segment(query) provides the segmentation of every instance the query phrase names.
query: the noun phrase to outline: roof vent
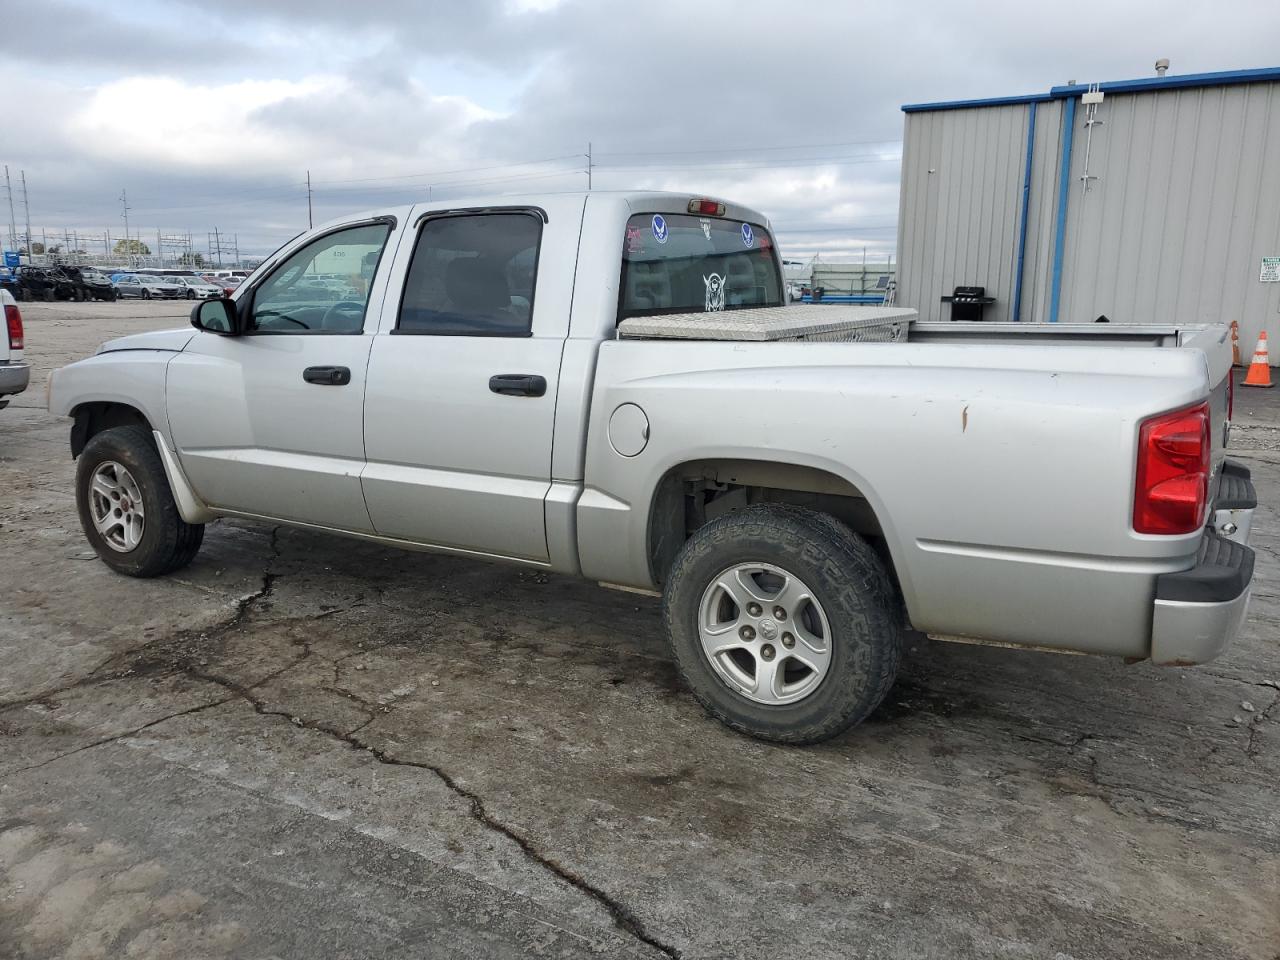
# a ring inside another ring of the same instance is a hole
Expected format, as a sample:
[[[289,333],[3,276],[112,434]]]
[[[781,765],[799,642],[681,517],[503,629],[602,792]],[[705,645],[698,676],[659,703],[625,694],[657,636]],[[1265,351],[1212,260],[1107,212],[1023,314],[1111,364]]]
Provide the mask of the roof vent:
[[[1170,65],[1170,61],[1166,58],[1160,58],[1155,63],[1155,69],[1157,76],[1165,77]]]

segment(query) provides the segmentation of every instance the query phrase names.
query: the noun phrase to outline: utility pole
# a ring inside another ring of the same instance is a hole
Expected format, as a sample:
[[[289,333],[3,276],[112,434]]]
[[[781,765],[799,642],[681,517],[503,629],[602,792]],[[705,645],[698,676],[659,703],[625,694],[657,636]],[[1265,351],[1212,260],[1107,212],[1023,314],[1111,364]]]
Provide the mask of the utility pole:
[[[126,266],[132,266],[131,245],[129,229],[128,214],[130,209],[127,200],[127,189],[122,189],[120,200],[122,204],[122,213],[124,221],[125,231],[125,246]]]
[[[5,180],[10,216],[10,246],[16,248],[17,233],[12,191],[8,166],[5,164]]]
[[[588,148],[586,156],[587,160],[588,191],[592,191],[593,168],[592,145],[590,141],[588,143]]]
[[[23,201],[25,217],[26,237],[28,260],[30,260],[31,252],[31,227],[29,205],[27,189],[25,178],[25,169],[21,173],[21,180],[23,196]]]
[[[310,230],[313,226],[312,193],[310,173],[309,168],[306,175],[307,193],[308,219],[308,227]]]
[[[222,267],[222,262],[221,257],[222,251],[222,247],[219,235],[218,229],[215,225],[214,232],[214,244],[216,252],[217,264],[218,267]]]

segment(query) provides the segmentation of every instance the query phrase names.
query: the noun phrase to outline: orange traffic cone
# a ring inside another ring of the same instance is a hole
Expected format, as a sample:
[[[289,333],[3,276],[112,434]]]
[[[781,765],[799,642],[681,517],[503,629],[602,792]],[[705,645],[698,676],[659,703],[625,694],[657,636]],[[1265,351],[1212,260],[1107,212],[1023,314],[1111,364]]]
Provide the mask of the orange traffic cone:
[[[1232,363],[1234,367],[1242,366],[1239,345],[1239,339],[1238,322],[1234,320],[1230,324],[1232,345],[1233,359]]]
[[[1268,353],[1267,335],[1265,329],[1260,335],[1246,378],[1242,385],[1257,387],[1270,387],[1274,385],[1271,380]]]

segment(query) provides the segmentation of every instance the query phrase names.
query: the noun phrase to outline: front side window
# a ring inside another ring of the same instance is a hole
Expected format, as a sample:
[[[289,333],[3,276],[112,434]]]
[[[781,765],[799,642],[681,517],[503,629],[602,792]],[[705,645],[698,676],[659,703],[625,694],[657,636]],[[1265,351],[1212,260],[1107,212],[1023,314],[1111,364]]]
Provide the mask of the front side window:
[[[396,332],[448,336],[530,336],[537,261],[543,221],[537,213],[505,213],[453,215],[428,219],[421,228],[408,273]]]
[[[373,277],[391,229],[390,223],[380,222],[344,229],[325,235],[306,245],[282,262],[254,292],[249,330],[268,333],[306,333],[357,334],[362,332]],[[339,278],[335,285],[320,282],[321,275]]]
[[[678,214],[640,214],[628,219],[624,243],[619,319],[668,313],[705,312],[781,305],[783,288],[771,236],[763,226],[723,218]]]

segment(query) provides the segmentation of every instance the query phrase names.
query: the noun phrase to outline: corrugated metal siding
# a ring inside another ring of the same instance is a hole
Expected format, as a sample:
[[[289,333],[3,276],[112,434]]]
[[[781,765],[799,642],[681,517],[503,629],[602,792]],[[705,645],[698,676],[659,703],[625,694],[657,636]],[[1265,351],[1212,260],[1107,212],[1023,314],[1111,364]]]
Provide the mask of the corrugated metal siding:
[[[985,314],[992,321],[1010,320],[1019,217],[1025,161],[1028,108],[1027,104],[906,115],[898,249],[898,302],[918,308],[923,320],[949,319],[949,310],[938,299],[958,285],[982,285],[997,302]]]
[[[1088,173],[1095,177],[1086,193],[1080,180],[1087,140],[1083,108],[1077,110],[1077,128],[1073,149],[1060,320],[1091,321],[1103,313],[1117,322],[1204,322],[1235,319],[1240,322],[1242,351],[1248,353],[1265,323],[1270,338],[1280,333],[1280,283],[1259,283],[1260,258],[1280,255],[1280,83],[1258,84],[1108,95],[1098,112]]]

